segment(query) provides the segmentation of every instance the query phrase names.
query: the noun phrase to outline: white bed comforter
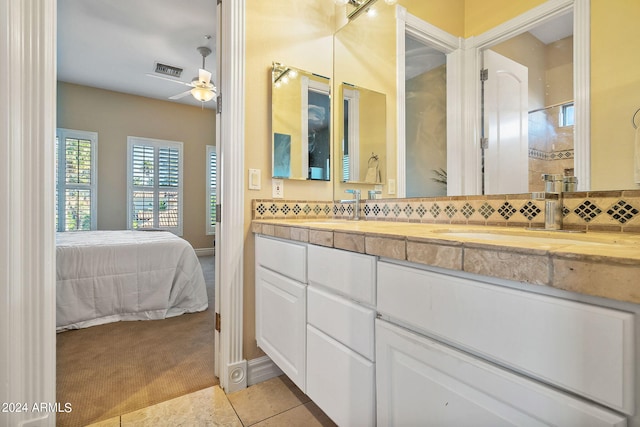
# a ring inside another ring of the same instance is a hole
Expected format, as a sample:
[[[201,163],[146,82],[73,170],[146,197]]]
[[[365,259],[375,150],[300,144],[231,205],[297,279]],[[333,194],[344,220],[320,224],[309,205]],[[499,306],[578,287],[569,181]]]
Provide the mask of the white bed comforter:
[[[203,311],[209,306],[204,278],[200,264],[195,252],[189,243],[169,232],[159,231],[87,231],[57,233],[56,239],[57,287],[56,292],[57,310],[56,331],[75,329],[124,320],[138,320],[161,319],[191,312]]]

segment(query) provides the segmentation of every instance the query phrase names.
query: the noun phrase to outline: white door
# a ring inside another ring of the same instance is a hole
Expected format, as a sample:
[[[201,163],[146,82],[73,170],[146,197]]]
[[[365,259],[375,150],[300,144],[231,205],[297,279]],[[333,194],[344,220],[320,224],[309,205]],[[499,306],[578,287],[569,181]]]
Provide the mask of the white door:
[[[484,67],[488,72],[488,79],[483,83],[484,91],[484,135],[488,140],[488,144],[484,150],[484,194],[524,193],[528,191],[528,68],[490,50],[484,50]]]

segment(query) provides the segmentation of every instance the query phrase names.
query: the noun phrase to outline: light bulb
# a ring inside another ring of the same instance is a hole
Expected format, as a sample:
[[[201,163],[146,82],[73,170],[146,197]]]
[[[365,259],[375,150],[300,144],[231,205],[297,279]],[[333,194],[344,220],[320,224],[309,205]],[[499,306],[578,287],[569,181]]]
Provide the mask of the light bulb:
[[[335,4],[340,6],[344,6],[345,5],[348,3],[348,0],[334,0]]]
[[[384,0],[387,5],[393,5],[397,3],[397,0]]]

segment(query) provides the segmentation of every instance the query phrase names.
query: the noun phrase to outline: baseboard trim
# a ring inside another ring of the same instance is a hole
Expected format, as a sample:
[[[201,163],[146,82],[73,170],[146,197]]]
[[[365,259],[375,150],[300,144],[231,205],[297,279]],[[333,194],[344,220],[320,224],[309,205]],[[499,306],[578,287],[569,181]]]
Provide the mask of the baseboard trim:
[[[214,248],[200,248],[198,249],[194,249],[195,252],[197,256],[207,256],[214,255]]]
[[[267,356],[262,356],[264,357],[248,360],[247,385],[250,386],[278,376],[282,375],[283,373],[271,359]]]

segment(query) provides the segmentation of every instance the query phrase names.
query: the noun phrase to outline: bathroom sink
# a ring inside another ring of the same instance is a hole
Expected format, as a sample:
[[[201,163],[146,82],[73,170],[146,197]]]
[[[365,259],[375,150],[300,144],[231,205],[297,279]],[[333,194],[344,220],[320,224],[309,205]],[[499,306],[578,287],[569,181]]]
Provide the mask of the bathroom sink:
[[[500,230],[492,229],[488,230],[452,229],[444,229],[440,230],[434,230],[433,233],[463,239],[508,242],[526,243],[544,245],[614,245],[625,244],[629,243],[615,236],[607,235],[597,235],[593,233],[567,233],[562,231],[521,229],[517,230]]]

